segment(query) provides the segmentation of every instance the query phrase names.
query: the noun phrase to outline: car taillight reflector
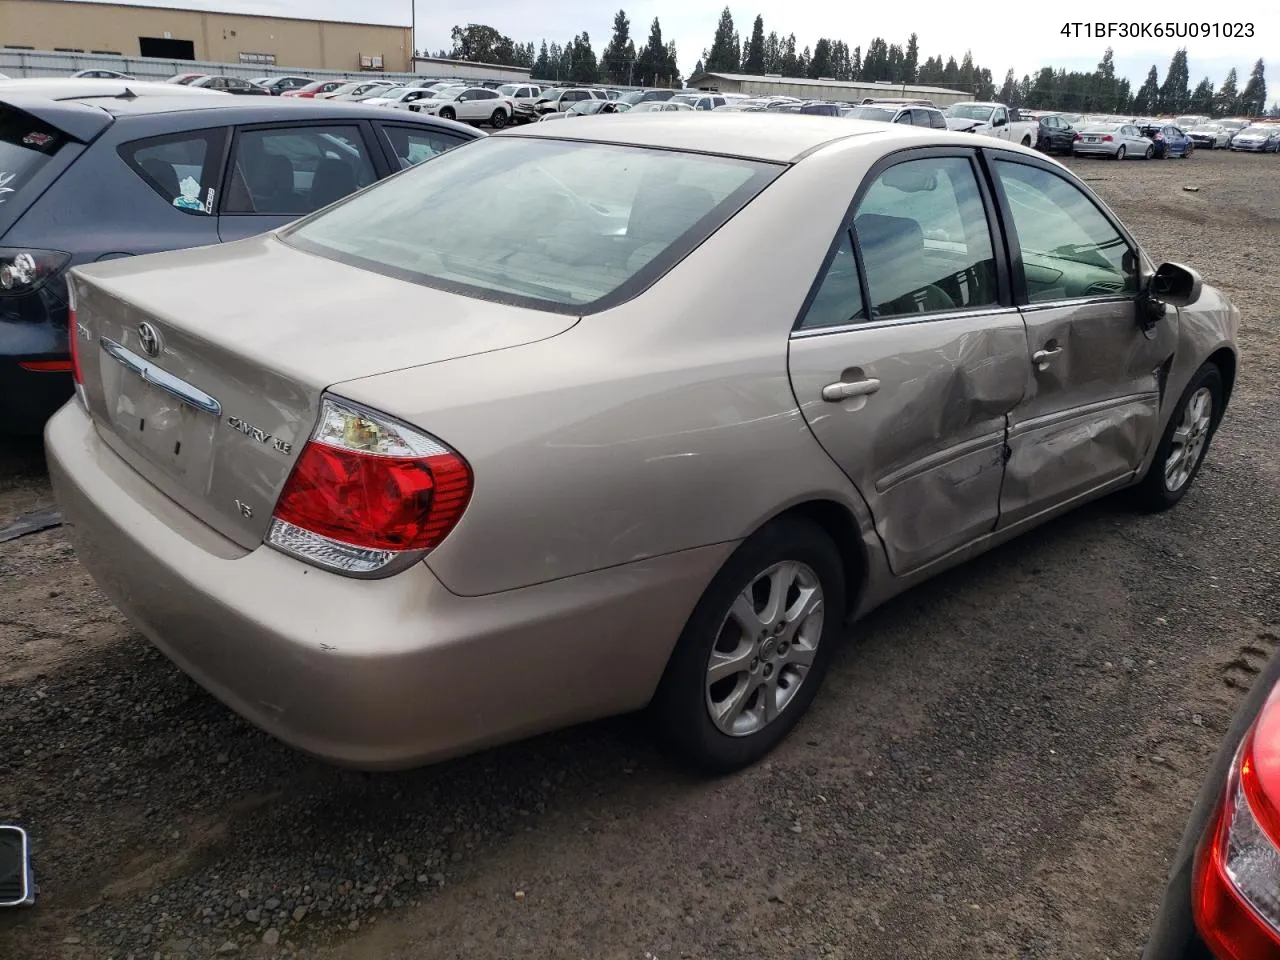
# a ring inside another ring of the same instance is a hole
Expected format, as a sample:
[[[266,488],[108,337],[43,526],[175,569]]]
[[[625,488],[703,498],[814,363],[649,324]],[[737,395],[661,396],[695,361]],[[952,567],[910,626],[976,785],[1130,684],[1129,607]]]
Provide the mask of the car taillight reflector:
[[[1280,957],[1280,818],[1277,803],[1280,793],[1280,692],[1273,691],[1252,730],[1246,735],[1233,764],[1223,798],[1196,855],[1193,873],[1192,904],[1196,926],[1214,956],[1222,960],[1273,960]]]
[[[19,361],[18,366],[22,369],[32,372],[49,373],[62,372],[73,372],[72,360],[67,360],[47,360]]]
[[[1101,138],[1103,142],[1112,142],[1114,138],[1110,135],[1105,135]]]
[[[267,543],[314,564],[354,575],[386,575],[419,558],[438,545],[459,521],[472,492],[472,471],[460,455],[435,438],[376,413],[325,398],[316,430],[303,448],[276,505]]]

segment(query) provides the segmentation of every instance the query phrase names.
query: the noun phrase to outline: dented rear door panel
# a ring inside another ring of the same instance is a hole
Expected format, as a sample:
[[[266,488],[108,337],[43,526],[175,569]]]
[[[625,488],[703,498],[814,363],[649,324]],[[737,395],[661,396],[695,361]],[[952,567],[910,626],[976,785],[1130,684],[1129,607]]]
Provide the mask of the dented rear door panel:
[[[1138,326],[1134,299],[1105,299],[1022,307],[1028,342],[1026,397],[1009,418],[1009,456],[1001,499],[1000,527],[1010,526],[1054,507],[1132,478],[1160,436],[1161,369],[1173,354],[1177,331],[1168,318],[1145,332]],[[1053,355],[1037,363],[1040,350]]]
[[[1027,340],[1018,310],[1007,308],[981,313],[875,322],[843,331],[793,335],[788,362],[799,405],[819,442],[859,489],[871,511],[894,574],[904,575],[994,530],[998,518],[1007,415],[1022,402],[1026,385]],[[823,399],[823,388],[838,381],[879,380],[874,393],[833,402]]]

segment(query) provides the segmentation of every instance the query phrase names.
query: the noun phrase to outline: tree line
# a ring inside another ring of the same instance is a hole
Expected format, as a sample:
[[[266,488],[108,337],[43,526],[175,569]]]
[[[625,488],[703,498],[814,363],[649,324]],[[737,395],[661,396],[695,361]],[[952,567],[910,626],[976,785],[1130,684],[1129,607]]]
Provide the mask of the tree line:
[[[1143,84],[1134,90],[1128,78],[1116,76],[1113,51],[1109,47],[1092,73],[1046,66],[1020,79],[1009,69],[998,88],[989,68],[976,64],[970,51],[960,58],[931,56],[921,61],[917,35],[912,32],[904,46],[876,37],[864,48],[823,36],[812,46],[799,47],[795,34],[765,33],[763,17],[755,16],[749,36],[743,40],[728,6],[720,15],[710,47],[703,50],[692,75],[704,72],[937,86],[963,91],[979,100],[999,100],[1013,107],[1081,112],[1152,114],[1262,115],[1268,112],[1264,61],[1258,58],[1243,86],[1234,67],[1217,89],[1206,76],[1193,88],[1186,47],[1174,54],[1162,81],[1153,63]],[[529,67],[532,79],[583,84],[608,83],[620,85],[681,86],[675,43],[664,41],[658,17],[652,21],[648,38],[638,49],[631,35],[631,23],[623,9],[614,16],[612,36],[597,58],[586,31],[563,43],[520,44],[485,25],[454,26],[451,49],[434,54],[439,57]],[[1270,115],[1280,117],[1280,105],[1272,104]]]

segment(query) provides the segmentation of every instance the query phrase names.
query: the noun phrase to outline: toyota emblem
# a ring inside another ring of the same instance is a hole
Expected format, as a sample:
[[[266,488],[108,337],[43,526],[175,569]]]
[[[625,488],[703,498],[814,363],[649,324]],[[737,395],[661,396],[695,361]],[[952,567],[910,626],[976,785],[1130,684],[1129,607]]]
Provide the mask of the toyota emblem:
[[[141,322],[136,328],[141,348],[147,355],[154,358],[159,355],[161,346],[159,334],[155,328],[148,322]]]

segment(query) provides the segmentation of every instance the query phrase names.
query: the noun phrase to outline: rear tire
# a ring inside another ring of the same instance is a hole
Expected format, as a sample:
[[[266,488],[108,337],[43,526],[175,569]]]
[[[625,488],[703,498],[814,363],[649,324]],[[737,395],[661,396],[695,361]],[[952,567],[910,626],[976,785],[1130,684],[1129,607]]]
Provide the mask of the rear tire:
[[[838,549],[827,534],[811,520],[786,516],[768,524],[738,547],[703,593],[678,640],[650,708],[659,737],[679,761],[707,774],[725,774],[754,763],[775,747],[794,727],[817,694],[843,626],[846,606],[844,569]]]
[[[1126,158],[1127,151],[1125,146],[1121,145],[1114,156],[1114,160],[1121,161]]]
[[[1175,506],[1191,487],[1203,462],[1222,416],[1225,391],[1222,376],[1218,367],[1210,361],[1197,370],[1175,406],[1147,473],[1132,493],[1134,505],[1147,512],[1160,512]]]
[[[1143,159],[1146,160],[1151,160],[1154,155],[1154,146],[1148,146],[1145,152]]]
[[[503,129],[507,123],[507,116],[505,111],[501,109],[495,109],[490,120],[491,126],[496,130]]]
[[[1025,147],[1031,147],[1031,141],[1029,137],[1024,137],[1021,142],[1021,145]]]

